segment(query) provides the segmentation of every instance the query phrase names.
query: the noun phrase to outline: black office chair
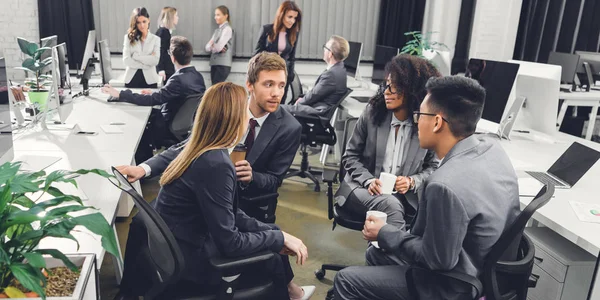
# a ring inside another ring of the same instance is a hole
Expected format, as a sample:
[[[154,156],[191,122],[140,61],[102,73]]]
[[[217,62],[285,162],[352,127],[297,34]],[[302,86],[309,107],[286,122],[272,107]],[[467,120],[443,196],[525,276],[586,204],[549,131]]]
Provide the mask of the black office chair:
[[[291,95],[291,100],[287,103],[290,104],[294,104],[298,98],[302,96],[303,94],[303,89],[298,75],[294,70],[294,79],[290,86],[292,94]]]
[[[309,178],[315,185],[314,191],[319,192],[320,190],[320,182],[314,175],[321,175],[324,171],[316,170],[311,170],[308,160],[308,154],[307,147],[309,146],[314,147],[325,144],[330,145],[335,145],[337,138],[335,131],[331,123],[331,119],[335,112],[342,102],[353,90],[348,88],[347,91],[329,111],[324,117],[310,116],[295,114],[293,115],[302,126],[301,141],[301,146],[300,148],[302,155],[301,165],[299,170],[293,169],[289,170],[285,177],[286,179],[290,177],[298,176],[302,178]]]
[[[340,226],[357,231],[362,231],[365,220],[365,215],[356,214],[345,209],[341,206],[334,202],[333,184],[338,182],[337,178],[339,173],[339,183],[343,180],[346,172],[341,162],[340,161],[339,171],[327,169],[324,170],[322,176],[323,180],[328,186],[327,190],[328,204],[328,218],[333,220],[332,231],[339,224]],[[345,121],[342,143],[341,146],[341,153],[344,153],[348,141],[355,127],[358,118],[350,118]],[[326,270],[339,271],[347,267],[346,265],[332,264],[323,264],[320,269],[315,270],[315,276],[319,279],[323,279],[326,273]]]
[[[176,140],[176,142],[180,142],[187,138],[193,126],[194,117],[201,100],[204,94],[192,94],[185,98],[184,102],[175,115],[172,121],[169,125],[169,130],[170,132]]]
[[[525,226],[535,211],[545,205],[551,198],[555,190],[554,185],[548,185],[543,187],[536,196],[519,215],[515,221],[504,231],[485,259],[483,273],[479,279],[465,274],[450,271],[446,272],[433,271],[417,266],[411,266],[406,273],[407,284],[412,299],[419,299],[415,284],[424,278],[452,280],[463,283],[467,286],[473,287],[476,291],[475,299],[479,299],[484,296],[486,300],[527,300],[528,287],[535,287],[539,276],[532,273],[535,250],[534,244],[524,232]],[[414,280],[418,276],[419,280]]]
[[[260,211],[260,214],[250,213],[249,215],[260,221],[264,223],[275,223],[276,219],[276,215],[275,215],[278,199],[279,194],[276,192],[253,197],[240,197],[240,201],[251,203],[251,206],[256,208],[257,211]],[[244,211],[248,214],[250,212]]]
[[[112,171],[116,179],[113,184],[131,196],[139,210],[138,216],[143,222],[143,230],[131,234],[139,234],[145,237],[144,241],[139,247],[139,253],[136,257],[136,266],[149,281],[143,296],[145,300],[162,299],[173,299],[173,293],[167,291],[180,279],[185,262],[179,246],[172,233],[158,213],[151,207],[116,168],[112,167]],[[183,300],[236,299],[264,299],[269,297],[273,290],[273,281],[263,281],[260,285],[245,289],[236,289],[238,275],[247,267],[257,263],[266,261],[272,258],[274,254],[270,250],[248,256],[231,259],[227,258],[215,258],[210,261],[211,265],[224,276],[218,291],[216,295],[182,296],[176,299]],[[117,299],[127,299],[125,296]]]

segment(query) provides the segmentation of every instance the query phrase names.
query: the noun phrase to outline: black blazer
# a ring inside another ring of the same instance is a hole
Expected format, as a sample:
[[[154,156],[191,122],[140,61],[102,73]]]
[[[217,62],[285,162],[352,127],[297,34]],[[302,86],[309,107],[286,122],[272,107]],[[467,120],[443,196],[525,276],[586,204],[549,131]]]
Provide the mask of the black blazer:
[[[163,87],[159,90],[149,95],[145,95],[134,93],[130,90],[124,90],[120,92],[118,101],[131,103],[142,106],[150,106],[161,105],[161,112],[167,124],[169,124],[183,103],[186,97],[193,94],[203,94],[206,89],[203,77],[192,65],[181,69],[175,72]]]
[[[301,104],[308,105],[320,111],[322,115],[327,115],[330,110],[334,108],[339,101],[347,92],[347,77],[345,68],[343,62],[338,62],[332,66],[329,70],[324,71],[318,78],[313,88],[305,95]]]
[[[268,225],[249,217],[241,210],[234,211],[234,199],[237,185],[235,170],[226,149],[218,149],[205,152],[190,165],[179,178],[161,188],[155,204],[156,209],[172,232],[181,248],[186,263],[183,278],[205,283],[206,281],[217,283],[220,278],[219,274],[210,268],[209,258],[217,256],[233,257],[252,254],[259,251],[268,250],[279,252],[283,248],[284,240],[282,232],[273,225]]]
[[[156,67],[157,72],[164,71],[167,76],[167,80],[174,74],[175,70],[174,64],[172,62],[169,55],[167,53],[170,47],[170,43],[171,35],[170,30],[164,27],[160,27],[156,32],[156,35],[161,38],[160,52],[160,56],[158,65]]]
[[[246,158],[252,167],[253,171],[253,180],[248,187],[240,191],[240,196],[248,197],[252,197],[276,191],[281,184],[294,158],[299,147],[302,127],[294,117],[288,112],[280,108],[268,116],[262,126],[251,150],[248,154]],[[183,144],[187,143],[187,140],[179,144],[175,145],[144,162],[151,168],[151,176],[157,176],[163,173],[169,164],[180,152]]]
[[[269,33],[273,32],[273,24],[262,25],[259,35],[259,38],[255,47],[254,51],[253,56],[261,52],[266,51],[271,52],[278,53],[278,46],[279,36],[278,32],[273,43],[269,42],[268,37]],[[294,69],[296,57],[295,58],[298,41],[298,37],[295,43],[292,47],[289,37],[290,38],[289,29],[286,40],[286,47],[280,55],[286,62],[287,69],[288,75],[288,82],[293,81],[294,73]]]

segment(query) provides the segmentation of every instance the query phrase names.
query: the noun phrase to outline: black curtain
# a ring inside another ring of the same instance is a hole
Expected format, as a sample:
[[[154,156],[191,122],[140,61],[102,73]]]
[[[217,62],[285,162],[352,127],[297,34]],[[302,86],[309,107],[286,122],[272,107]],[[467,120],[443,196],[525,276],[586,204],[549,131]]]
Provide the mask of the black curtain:
[[[40,37],[42,38],[53,35],[57,35],[58,39],[58,44],[62,43],[66,43],[68,61],[70,69],[75,69],[81,65],[89,31],[95,29],[94,22],[92,0],[38,0]]]
[[[411,31],[421,31],[422,27],[426,0],[405,0],[401,1],[395,0],[382,0],[381,5],[377,41],[378,45],[401,48],[406,44],[407,38],[403,33]]]
[[[457,33],[454,56],[451,65],[451,74],[456,74],[460,72],[465,72],[469,58],[470,40],[472,30],[472,26],[475,10],[475,0],[462,0]]]
[[[600,10],[600,0],[523,0],[513,59],[546,63],[550,52],[554,51],[568,53],[572,53],[577,50],[597,52],[600,50],[600,19],[597,15]]]

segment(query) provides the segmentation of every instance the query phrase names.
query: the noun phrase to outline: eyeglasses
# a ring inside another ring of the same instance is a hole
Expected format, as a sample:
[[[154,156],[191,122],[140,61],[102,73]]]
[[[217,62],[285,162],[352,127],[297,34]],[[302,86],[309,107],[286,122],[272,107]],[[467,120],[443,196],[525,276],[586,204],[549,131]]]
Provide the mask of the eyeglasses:
[[[382,83],[380,86],[380,89],[381,93],[385,93],[386,90],[389,90],[391,94],[398,94],[398,90],[397,89],[392,87],[392,85],[386,83]]]
[[[414,123],[418,123],[419,120],[421,115],[431,116],[435,116],[438,114],[430,113],[426,113],[418,111],[413,111],[413,119]],[[443,117],[441,117],[444,122],[451,123]]]
[[[323,44],[323,49],[325,49],[331,52],[331,49],[326,46],[326,44]]]

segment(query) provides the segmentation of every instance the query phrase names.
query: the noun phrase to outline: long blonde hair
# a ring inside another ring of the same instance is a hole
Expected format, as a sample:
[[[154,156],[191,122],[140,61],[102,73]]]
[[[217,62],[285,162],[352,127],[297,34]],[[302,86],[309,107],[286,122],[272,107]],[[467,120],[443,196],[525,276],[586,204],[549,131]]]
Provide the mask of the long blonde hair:
[[[175,14],[177,13],[177,9],[173,7],[167,6],[162,9],[160,14],[159,16],[158,27],[164,27],[168,29],[174,29]]]
[[[168,184],[179,178],[193,162],[197,158],[207,151],[216,149],[227,148],[239,143],[244,133],[246,120],[248,112],[246,90],[241,86],[228,82],[223,82],[212,86],[206,91],[197,110],[191,134],[188,141],[181,152],[169,165],[163,174],[160,179],[160,184],[163,186]]]

